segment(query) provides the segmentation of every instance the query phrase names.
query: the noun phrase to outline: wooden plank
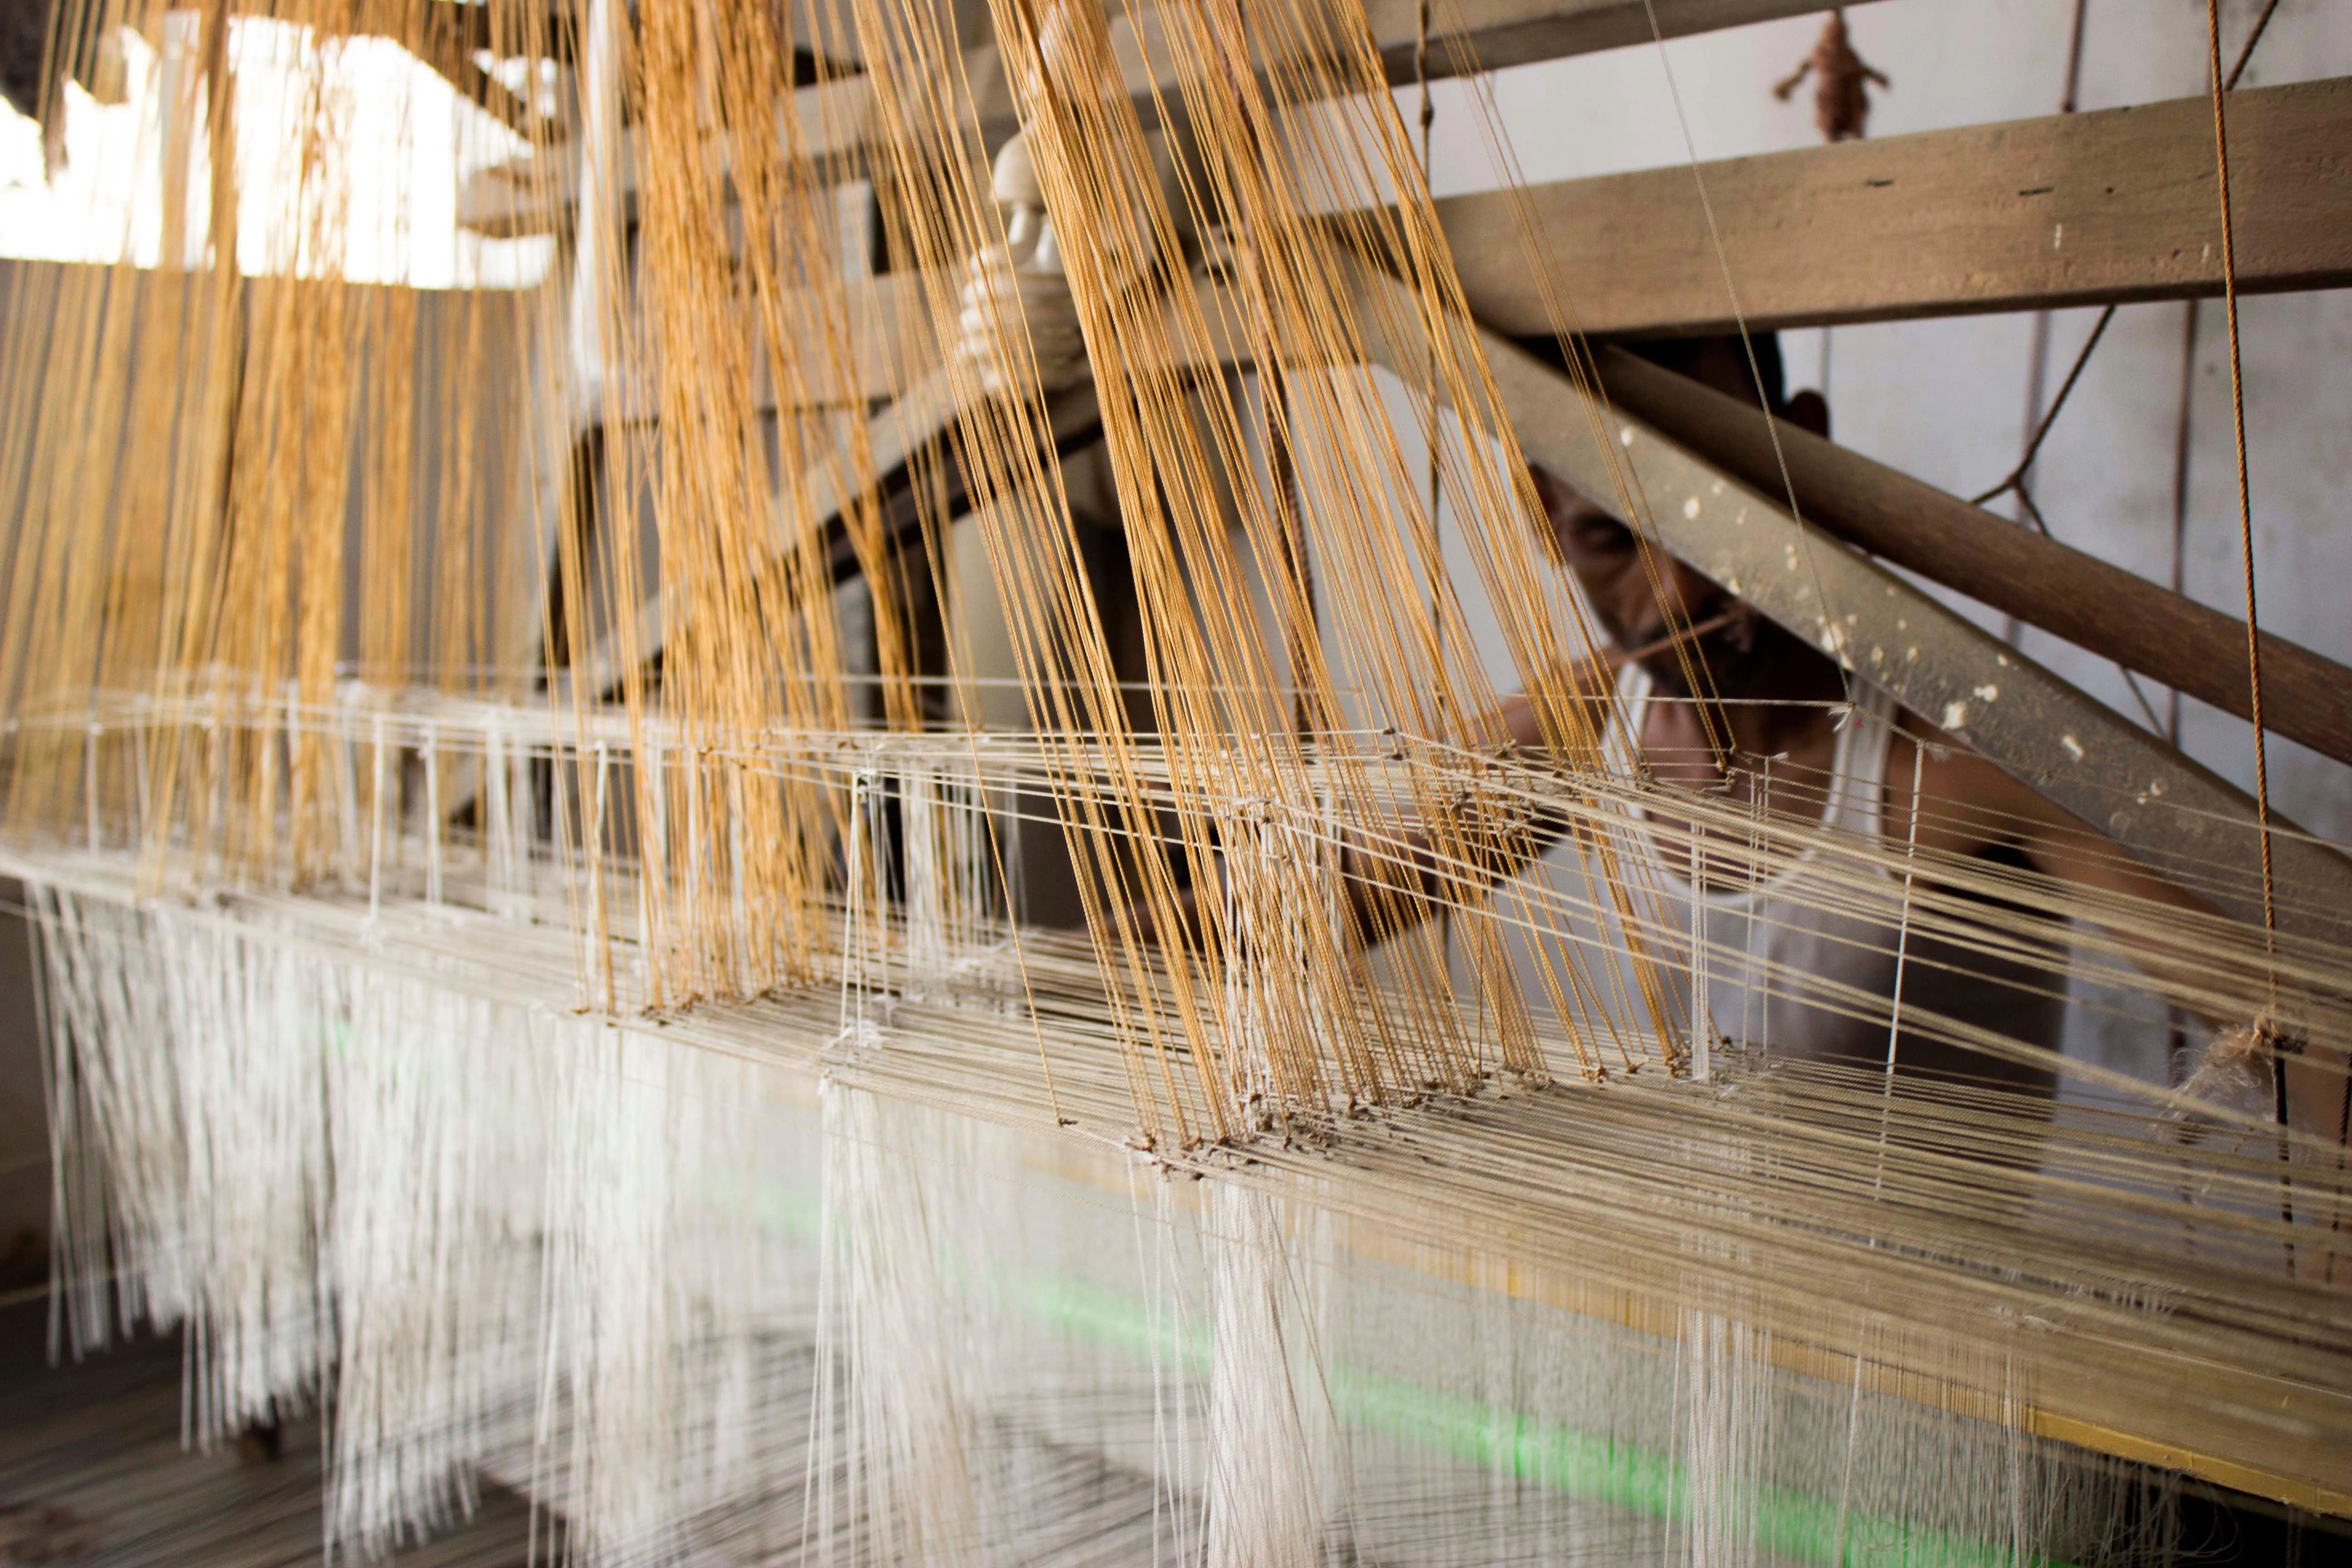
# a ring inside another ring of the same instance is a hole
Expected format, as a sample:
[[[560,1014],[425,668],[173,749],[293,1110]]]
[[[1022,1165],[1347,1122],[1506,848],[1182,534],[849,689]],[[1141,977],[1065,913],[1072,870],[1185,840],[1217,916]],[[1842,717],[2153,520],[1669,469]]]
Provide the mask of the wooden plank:
[[[2210,101],[2202,97],[2139,107],[1851,142],[1700,165],[1747,324],[1759,329],[2213,295],[2222,290]],[[1598,334],[1650,335],[1730,331],[1735,317],[1691,169],[1677,167],[1538,186],[1521,193],[1538,224],[1550,272],[1581,330]],[[2352,78],[2234,92],[2228,113],[2239,280],[2243,293],[2345,286],[2352,271]],[[1493,330],[1517,336],[1553,331],[1507,191],[1449,198],[1437,204],[1475,315]]]
[[[1429,65],[1433,79],[1461,74],[1465,63],[1476,69],[1494,69],[1700,33],[1822,11],[1820,0],[1654,0],[1654,33],[1651,5],[1641,0],[1460,0],[1434,8]],[[1421,0],[1367,0],[1366,14],[1391,83],[1412,82]]]
[[[1760,409],[1606,345],[1596,355],[1603,386],[1611,401],[1768,496],[1791,487],[1805,518],[1863,549],[2242,719],[2251,717],[2245,623],[1991,513],[1780,420],[1777,448]],[[2352,764],[2352,669],[2276,636],[2263,634],[2265,727]]]
[[[1428,71],[1434,79],[1734,27],[1823,10],[1819,0],[1454,0],[1431,8]],[[1364,0],[1364,18],[1391,84],[1413,82],[1423,0]],[[1111,38],[1131,91],[1143,100],[1150,85],[1134,40],[1156,32],[1153,3],[1111,6]],[[992,48],[982,45],[963,51],[984,126],[989,123],[992,105],[984,83],[998,79]],[[988,36],[984,7],[960,22],[960,37],[975,41]],[[971,67],[985,55],[992,64],[976,75]],[[1175,83],[1163,70],[1159,87],[1171,91]]]
[[[2209,100],[2201,99],[1811,149],[1702,165],[1748,322],[1755,329],[2215,294],[2221,289]],[[1729,330],[1734,321],[1690,171],[1681,167],[1533,187],[1519,195],[1540,225],[1558,289],[1586,331],[1630,336]],[[2345,286],[2352,273],[2352,78],[2236,92],[2229,99],[2242,292]],[[1510,336],[1552,331],[1507,193],[1486,193],[1437,203],[1472,310],[1485,326]]]
[[[2221,288],[2208,100],[2204,99],[1803,150],[1701,166],[1749,326],[1759,329],[2218,294]],[[1689,169],[1666,169],[1533,187],[1518,195],[1541,227],[1548,266],[1582,331],[1617,336],[1728,331],[1734,319]],[[2352,273],[2352,79],[2237,91],[2229,99],[2242,292],[2345,286]],[[1553,330],[1507,192],[1449,198],[1437,204],[1472,310],[1484,324],[1510,336]],[[484,223],[494,204],[481,185],[467,222]],[[540,198],[508,191],[509,218]]]

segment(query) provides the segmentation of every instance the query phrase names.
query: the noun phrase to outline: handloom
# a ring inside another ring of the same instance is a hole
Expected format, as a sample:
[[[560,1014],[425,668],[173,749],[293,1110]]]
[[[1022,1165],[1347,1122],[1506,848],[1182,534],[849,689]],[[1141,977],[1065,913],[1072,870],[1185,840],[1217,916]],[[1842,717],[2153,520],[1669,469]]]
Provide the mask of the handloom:
[[[457,1517],[488,1476],[557,1511],[581,1562],[1982,1563],[2120,1560],[2160,1539],[2178,1475],[2352,1514],[2352,1255],[2341,1117],[2352,1031],[2352,864],[1808,522],[1790,484],[1745,483],[1611,402],[1570,298],[1542,284],[1550,362],[1480,326],[1392,88],[1396,8],[1346,0],[993,0],[985,7],[904,0],[294,0],[202,7],[162,116],[163,221],[147,261],[25,272],[4,347],[5,837],[40,943],[61,1198],[59,1335],[78,1352],[142,1321],[187,1325],[194,1437],[314,1405],[326,1420],[331,1539],[374,1553]],[[2046,842],[2055,855],[2137,857],[2208,907],[2185,909],[1922,845],[1945,805],[1889,778],[1883,835],[1823,809],[1829,780],[1710,746],[1747,795],[1672,785],[1622,744],[1613,663],[1540,526],[1534,459],[1633,523],[1650,567],[1680,555],[1840,662],[1853,734],[1891,723],[1882,690],[2114,837]],[[509,120],[560,261],[540,289],[429,293],[361,270],[374,195],[352,62],[388,37]],[[1991,976],[2032,994],[2169,1009],[2211,1047],[2179,1088],[2110,1074],[1916,1001]],[[1761,889],[1894,965],[1891,996],[1790,963],[1689,889]],[[261,16],[290,29],[280,148],[240,146],[229,38]],[[117,27],[162,36],[161,5],[71,0],[52,19],[55,71]],[[1808,1060],[1786,1019],[1874,1030],[1884,1060]],[[1419,71],[1475,77],[1470,43],[1421,8]],[[1717,1016],[1715,985],[1735,973],[1762,1020]],[[1528,277],[1552,279],[1543,225],[1519,213]],[[1066,302],[1077,336],[1030,331],[1044,294]],[[2096,1090],[2055,1110],[2037,1074]],[[1515,689],[1543,742],[1510,742]],[[1906,1071],[1930,1048],[1979,1070]]]

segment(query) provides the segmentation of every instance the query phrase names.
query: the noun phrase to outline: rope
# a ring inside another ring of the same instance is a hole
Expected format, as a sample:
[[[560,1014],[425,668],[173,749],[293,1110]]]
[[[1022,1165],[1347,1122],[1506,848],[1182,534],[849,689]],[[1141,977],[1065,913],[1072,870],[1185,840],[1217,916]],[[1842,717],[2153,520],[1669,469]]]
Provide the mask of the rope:
[[[2276,948],[2275,895],[2267,782],[2266,740],[2263,719],[2259,624],[2245,426],[2240,327],[2236,288],[2224,104],[2226,88],[2220,59],[2219,0],[2208,0],[2210,56],[2228,330],[2242,557],[2245,599],[2257,821],[2260,844],[2265,950],[2274,966]],[[2273,1028],[2270,1051],[2274,1119],[2280,1130],[2280,1211],[2283,1224],[2294,1224],[2290,1146],[2284,1133],[2290,1121],[2284,1039]],[[2294,1243],[2286,1243],[2289,1272],[2294,1268]],[[2275,1012],[2275,977],[2273,973],[2273,1007]]]
[[[2279,0],[2269,0],[2258,17],[2224,82],[2225,89],[2234,89],[2250,62],[2253,53],[2278,6]]]
[[[2276,913],[2267,785],[2266,747],[2262,706],[2261,653],[2245,425],[2241,342],[2224,108],[2225,79],[2220,68],[2219,0],[2208,0],[2209,26],[2225,298],[2229,336],[2233,426],[2248,643],[2251,717],[2252,725],[2257,818],[2260,831],[2264,926],[2274,945]]]
[[[1429,48],[1433,0],[1420,0],[1416,15],[1417,29],[1413,58],[1418,97],[1419,153],[1423,182],[1433,198],[1433,135],[1435,111],[1429,72]],[[1426,373],[1431,399],[1427,480],[1430,525],[1436,546],[1436,565],[1442,571],[1444,559],[1442,510],[1441,412],[1437,400],[1438,366],[1436,343],[1433,336],[1426,353]],[[1444,628],[1440,596],[1433,584],[1431,612],[1442,689],[1444,655]]]
[[[1981,506],[2005,493],[2014,489],[2026,506],[2037,529],[2046,537],[2051,532],[2025,489],[2025,479],[2056,419],[2075,387],[2090,358],[2116,314],[2117,307],[2110,303],[2102,313],[2063,382],[2055,399],[2031,436],[2021,461],[2000,483],[1969,500],[1972,505]]]
[[[1429,521],[1433,545],[1433,576],[1442,575],[1444,570],[1441,447],[1443,429],[1438,382],[1437,344],[1433,335],[1430,338],[1425,361],[1426,381],[1431,400],[1429,416],[1427,479]],[[1429,72],[1429,50],[1433,0],[1419,0],[1416,12],[1416,35],[1413,58],[1418,97],[1419,153],[1424,188],[1433,201],[1433,127],[1435,112]],[[1434,580],[1430,592],[1430,611],[1438,691],[1445,690],[1445,647],[1442,595]],[[1441,910],[1438,923],[1439,942],[1451,970],[1454,935],[1453,910]]]

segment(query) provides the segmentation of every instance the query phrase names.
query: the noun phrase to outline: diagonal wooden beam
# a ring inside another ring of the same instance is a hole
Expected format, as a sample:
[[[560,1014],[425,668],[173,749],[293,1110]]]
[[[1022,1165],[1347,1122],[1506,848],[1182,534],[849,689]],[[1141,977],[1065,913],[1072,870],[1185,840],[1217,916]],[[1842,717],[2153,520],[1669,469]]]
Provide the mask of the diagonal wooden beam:
[[[1688,166],[1447,198],[1437,204],[1474,315],[1501,333],[1521,337],[1555,331],[1515,206],[1523,200],[1541,236],[1542,262],[1581,330],[1600,335],[1666,335],[1731,331],[1735,319],[1724,276],[1727,264],[1748,327],[1765,329],[2213,295],[2222,291],[2211,101],[2204,98],[1805,149]],[[2352,271],[2352,78],[2234,92],[2228,106],[2239,288],[2243,293],[2346,286]],[[1719,260],[1698,193],[1702,179],[1724,251]]]
[[[1782,421],[1777,421],[1778,448],[1760,409],[1606,345],[1595,356],[1610,400],[1768,496],[1783,493],[1782,467],[1804,517],[1855,545],[2242,719],[2251,718],[2245,624]],[[2263,634],[2263,649],[2266,728],[2352,764],[2352,669],[2272,634]]]

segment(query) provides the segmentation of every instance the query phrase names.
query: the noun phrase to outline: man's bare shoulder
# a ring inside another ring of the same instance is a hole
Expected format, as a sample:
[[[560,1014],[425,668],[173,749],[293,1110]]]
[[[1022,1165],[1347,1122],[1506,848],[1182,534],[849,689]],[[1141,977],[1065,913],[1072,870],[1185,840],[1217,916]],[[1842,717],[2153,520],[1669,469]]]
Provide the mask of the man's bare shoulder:
[[[1921,844],[1969,853],[1995,843],[2012,841],[2061,824],[2074,826],[2058,808],[1949,733],[1908,710],[1897,710],[1885,773],[1886,803],[1881,817],[1889,837],[1907,837],[1910,829],[1910,802],[1915,776],[1921,803],[1919,833]]]

